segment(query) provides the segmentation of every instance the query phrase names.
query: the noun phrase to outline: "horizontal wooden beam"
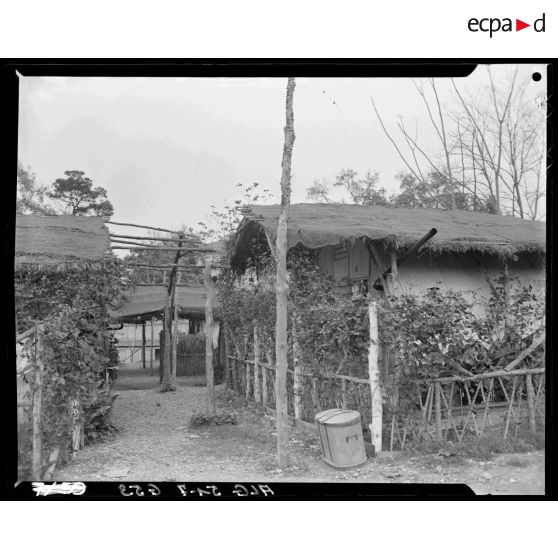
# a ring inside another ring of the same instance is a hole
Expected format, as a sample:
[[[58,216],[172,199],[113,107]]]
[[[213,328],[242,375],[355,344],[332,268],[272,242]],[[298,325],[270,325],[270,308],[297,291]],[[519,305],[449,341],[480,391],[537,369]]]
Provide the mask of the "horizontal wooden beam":
[[[179,251],[185,253],[182,255],[187,255],[187,253],[192,252],[196,252],[212,254],[218,253],[214,249],[198,248],[184,248],[186,247],[179,248],[173,247],[151,246],[134,246],[118,245],[116,246],[111,246],[112,249],[140,250],[161,251],[168,251],[175,252]]]
[[[545,368],[534,368],[530,369],[520,369],[508,371],[504,370],[496,370],[486,373],[473,375],[473,376],[462,377],[454,376],[434,378],[421,380],[417,380],[416,383],[427,383],[436,382],[445,383],[457,381],[465,382],[474,381],[498,377],[504,378],[521,375],[541,374],[545,372]]]
[[[174,234],[185,236],[196,237],[196,235],[189,233],[184,233],[171,230],[167,229],[149,226],[136,224],[118,222],[110,221],[106,221],[107,224],[141,228]]]
[[[150,244],[134,241],[119,239],[114,239],[114,242],[123,245],[130,245],[144,247],[148,248],[155,247],[159,247],[154,244]],[[187,248],[179,245],[186,241],[183,239],[179,241],[178,240],[179,246],[158,246],[160,247],[173,250],[180,250]],[[192,246],[192,248],[200,248],[200,246]]]
[[[135,283],[134,286],[151,286],[168,287],[168,284],[164,283],[155,283],[157,284],[149,283]],[[198,284],[188,283],[177,283],[176,287],[202,287],[205,285],[202,283]]]
[[[316,378],[320,380],[344,380],[349,381],[354,383],[369,384],[369,380],[364,378],[359,378],[350,376],[342,375],[325,375],[317,376],[310,372],[299,372],[300,375],[310,377]],[[237,357],[232,355],[227,355],[227,358],[238,361],[243,362],[247,364],[254,365],[254,360],[245,359],[241,357]],[[276,366],[268,364],[269,363],[259,362],[259,366],[276,372]],[[290,374],[294,374],[294,370],[289,369],[286,371]]]
[[[179,238],[160,238],[144,236],[140,236],[122,235],[110,233],[110,238],[119,239],[143,240],[147,241],[158,242],[168,242],[177,243],[186,241],[186,242],[190,241],[189,239]],[[202,241],[195,241],[200,243]]]
[[[164,265],[158,265],[135,263],[126,263],[124,264],[130,267],[136,267],[150,269],[160,269],[164,270],[168,269],[172,269],[175,267],[180,270],[204,269],[205,265],[193,264],[178,264],[176,267],[172,264]],[[224,269],[228,269],[232,266],[224,264],[212,264],[211,267],[217,269],[223,268]]]

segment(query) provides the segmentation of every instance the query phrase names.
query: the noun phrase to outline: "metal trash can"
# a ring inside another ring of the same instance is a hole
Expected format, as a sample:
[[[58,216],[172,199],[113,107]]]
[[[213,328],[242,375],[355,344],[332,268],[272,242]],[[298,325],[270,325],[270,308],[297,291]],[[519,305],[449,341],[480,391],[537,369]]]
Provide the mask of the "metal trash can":
[[[366,462],[366,454],[362,432],[360,415],[358,411],[341,409],[329,409],[314,415],[318,428],[324,461],[329,465],[336,468],[348,468],[360,465]]]

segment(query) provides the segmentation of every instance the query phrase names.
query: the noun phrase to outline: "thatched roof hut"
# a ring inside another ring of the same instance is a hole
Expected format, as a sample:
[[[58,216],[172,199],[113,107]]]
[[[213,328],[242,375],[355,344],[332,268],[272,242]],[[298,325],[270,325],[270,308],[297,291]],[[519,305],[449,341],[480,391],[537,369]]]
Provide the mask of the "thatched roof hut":
[[[546,253],[546,223],[539,221],[529,221],[511,217],[466,211],[444,211],[414,208],[397,208],[336,204],[294,204],[289,207],[288,220],[288,245],[290,249],[299,244],[312,249],[335,245],[348,240],[366,239],[384,243],[386,247],[405,248],[410,246],[432,228],[437,228],[437,234],[428,242],[428,250],[434,252],[472,252],[502,256],[524,253]],[[254,205],[246,207],[245,218],[233,240],[230,253],[233,263],[239,262],[250,248],[258,229],[263,230],[271,241],[275,242],[280,205]]]
[[[110,246],[109,232],[102,218],[67,215],[46,216],[24,215],[17,215],[16,220],[15,243],[15,255],[17,263],[33,262],[46,263],[55,263],[85,260],[90,261],[97,261],[102,260]]]
[[[504,263],[509,264],[509,273],[524,282],[544,287],[544,258],[546,251],[546,223],[484,213],[334,204],[295,204],[290,206],[288,216],[288,247],[303,246],[312,250],[319,267],[342,286],[349,288],[356,283],[378,284],[378,278],[389,270],[394,257],[398,259],[430,230],[436,228],[436,234],[426,242],[419,252],[407,257],[398,271],[398,286],[408,291],[420,291],[433,287],[485,293],[490,292],[491,284],[502,272]],[[232,266],[243,269],[250,255],[275,243],[280,205],[254,205],[246,208],[243,221],[229,243],[229,258]]]

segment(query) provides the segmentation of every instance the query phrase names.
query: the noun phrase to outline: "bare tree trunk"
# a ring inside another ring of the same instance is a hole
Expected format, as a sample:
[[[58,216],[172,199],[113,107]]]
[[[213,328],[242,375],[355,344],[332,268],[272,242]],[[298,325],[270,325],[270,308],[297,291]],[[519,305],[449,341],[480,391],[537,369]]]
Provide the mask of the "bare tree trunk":
[[[294,373],[293,378],[294,406],[294,416],[298,419],[302,419],[302,380],[300,360],[301,354],[300,345],[297,338],[298,332],[298,318],[295,310],[292,317],[292,330],[293,352],[293,369]]]
[[[42,474],[42,422],[41,418],[42,414],[43,379],[44,371],[44,324],[38,324],[36,328],[36,354],[34,370],[33,400],[32,413],[32,470],[33,480],[40,481]]]
[[[162,362],[163,366],[163,378],[161,390],[166,391],[172,389],[171,378],[171,335],[172,321],[170,303],[170,298],[166,303],[164,308],[163,325],[163,336],[164,344],[163,346],[164,354]]]
[[[282,165],[281,192],[281,209],[277,231],[276,252],[277,267],[276,290],[277,309],[276,320],[276,377],[275,381],[276,405],[277,446],[278,464],[281,468],[288,466],[288,435],[287,380],[287,318],[288,296],[287,267],[287,222],[291,188],[291,167],[292,151],[295,138],[293,108],[293,97],[295,86],[295,78],[288,78],[286,101],[286,125],[284,129],[285,138]]]
[[[178,328],[178,314],[176,306],[173,303],[173,313],[171,345],[171,384],[174,388],[176,385],[177,355],[177,350]]]
[[[378,361],[378,350],[379,344],[378,339],[378,332],[377,309],[375,301],[369,301],[369,308],[370,336],[369,348],[368,369],[370,383],[372,402],[372,421],[370,425],[372,443],[378,453],[382,451],[383,405],[382,398],[382,392],[380,380],[380,371]]]
[[[205,365],[206,375],[207,397],[207,412],[212,415],[216,413],[216,404],[214,384],[213,353],[213,333],[214,327],[213,314],[214,300],[215,296],[209,260],[206,258],[204,270],[204,278],[206,289],[205,318]]]
[[[440,138],[441,138],[446,160],[447,171],[450,184],[450,201],[452,210],[456,210],[455,195],[455,189],[450,158],[450,151],[448,145],[445,129],[443,114],[436,87],[433,78],[431,81],[431,85],[434,92],[438,110],[440,120],[441,132]]]
[[[473,196],[473,211],[477,211],[477,188],[476,165],[474,152],[475,138],[475,129],[473,129],[472,134],[472,140],[471,153],[473,173],[473,189],[474,187]]]

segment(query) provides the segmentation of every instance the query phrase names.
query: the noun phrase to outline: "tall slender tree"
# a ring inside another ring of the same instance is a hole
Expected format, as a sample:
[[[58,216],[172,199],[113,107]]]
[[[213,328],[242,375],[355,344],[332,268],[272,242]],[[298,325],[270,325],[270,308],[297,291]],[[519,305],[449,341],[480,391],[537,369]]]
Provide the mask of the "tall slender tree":
[[[281,208],[277,232],[276,251],[277,274],[276,279],[276,369],[275,391],[276,395],[276,415],[278,464],[281,469],[288,465],[288,426],[287,403],[287,322],[288,294],[287,265],[287,225],[291,191],[291,166],[293,145],[295,140],[293,106],[293,98],[295,86],[295,78],[288,78],[286,98],[286,124],[284,128],[284,147],[282,163],[281,192]]]

